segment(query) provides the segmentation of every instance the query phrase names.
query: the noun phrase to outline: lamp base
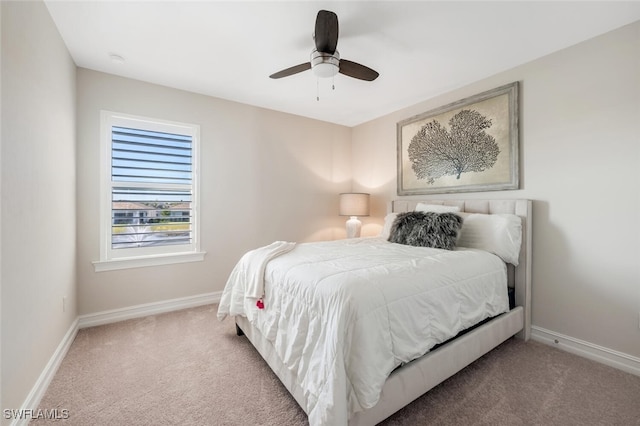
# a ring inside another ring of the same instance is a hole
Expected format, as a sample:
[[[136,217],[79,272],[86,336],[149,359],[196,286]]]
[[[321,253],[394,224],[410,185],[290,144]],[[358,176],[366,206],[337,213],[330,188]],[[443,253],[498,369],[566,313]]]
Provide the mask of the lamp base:
[[[355,238],[360,237],[361,229],[361,221],[355,216],[351,216],[349,220],[346,221],[346,232],[347,238]]]

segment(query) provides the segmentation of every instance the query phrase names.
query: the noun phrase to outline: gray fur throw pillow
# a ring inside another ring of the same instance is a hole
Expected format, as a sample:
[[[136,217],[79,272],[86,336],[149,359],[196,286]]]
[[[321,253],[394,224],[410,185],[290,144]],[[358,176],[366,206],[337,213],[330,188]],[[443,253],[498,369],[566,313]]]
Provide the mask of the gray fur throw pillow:
[[[414,211],[398,214],[391,228],[390,235],[388,241],[401,244],[416,246],[438,248],[452,250],[456,247],[457,240],[463,221],[461,217],[453,213],[440,213],[430,212]]]

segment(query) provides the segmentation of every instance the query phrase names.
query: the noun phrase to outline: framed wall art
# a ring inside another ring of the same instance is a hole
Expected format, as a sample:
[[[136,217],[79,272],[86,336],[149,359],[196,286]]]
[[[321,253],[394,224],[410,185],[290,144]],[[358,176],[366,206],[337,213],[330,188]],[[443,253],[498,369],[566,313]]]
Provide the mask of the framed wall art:
[[[411,195],[437,193],[470,192],[519,189],[518,149],[519,143],[518,118],[518,81],[418,115],[397,123],[397,141],[398,195]]]

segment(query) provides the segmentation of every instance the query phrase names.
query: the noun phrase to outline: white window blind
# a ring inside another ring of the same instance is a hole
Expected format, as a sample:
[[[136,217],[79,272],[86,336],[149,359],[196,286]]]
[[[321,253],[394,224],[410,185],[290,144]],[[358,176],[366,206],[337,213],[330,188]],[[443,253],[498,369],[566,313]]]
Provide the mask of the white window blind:
[[[192,195],[192,136],[112,126],[112,133],[112,249],[180,244],[190,244],[192,239],[191,215]]]
[[[103,249],[101,253],[101,261],[157,256],[198,252],[197,201],[197,159],[199,130],[197,126],[103,112],[103,154],[107,159],[103,174],[103,197],[108,197],[108,202],[103,203]]]

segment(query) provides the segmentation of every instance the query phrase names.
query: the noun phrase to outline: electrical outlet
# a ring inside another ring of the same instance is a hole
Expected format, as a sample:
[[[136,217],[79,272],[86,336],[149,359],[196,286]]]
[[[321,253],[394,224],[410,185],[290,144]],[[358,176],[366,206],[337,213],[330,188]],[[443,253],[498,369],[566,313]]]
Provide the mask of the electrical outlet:
[[[63,296],[62,301],[62,306],[63,312],[66,312],[67,297],[65,296]]]

